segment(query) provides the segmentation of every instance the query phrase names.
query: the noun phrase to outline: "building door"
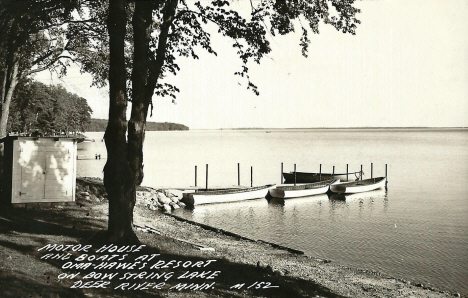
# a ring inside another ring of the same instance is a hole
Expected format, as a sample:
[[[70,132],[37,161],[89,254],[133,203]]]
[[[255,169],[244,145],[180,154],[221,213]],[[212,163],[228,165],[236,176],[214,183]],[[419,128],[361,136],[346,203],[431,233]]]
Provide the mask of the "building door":
[[[73,148],[74,144],[70,142],[55,142],[50,146],[46,146],[46,165],[47,167],[45,177],[45,194],[44,198],[49,201],[71,201],[73,196],[73,173],[74,169],[73,165],[74,159]]]
[[[19,197],[21,201],[39,201],[44,198],[45,190],[45,176],[47,168],[46,167],[46,156],[44,148],[37,146],[36,142],[26,140],[24,141],[19,141],[19,159],[17,160],[20,176],[16,175],[15,180],[19,180],[20,188]]]
[[[52,138],[43,138],[36,140],[18,140],[17,153],[14,163],[14,192],[12,198],[12,203],[41,202],[64,202],[73,200],[74,174],[74,162],[76,157],[73,142],[56,140]]]

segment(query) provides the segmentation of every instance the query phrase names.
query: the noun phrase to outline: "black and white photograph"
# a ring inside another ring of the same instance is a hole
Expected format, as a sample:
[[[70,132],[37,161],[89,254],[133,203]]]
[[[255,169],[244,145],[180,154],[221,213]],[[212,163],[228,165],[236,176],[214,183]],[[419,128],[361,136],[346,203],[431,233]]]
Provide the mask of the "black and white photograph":
[[[0,297],[400,297],[468,297],[468,17],[468,0],[0,0]]]

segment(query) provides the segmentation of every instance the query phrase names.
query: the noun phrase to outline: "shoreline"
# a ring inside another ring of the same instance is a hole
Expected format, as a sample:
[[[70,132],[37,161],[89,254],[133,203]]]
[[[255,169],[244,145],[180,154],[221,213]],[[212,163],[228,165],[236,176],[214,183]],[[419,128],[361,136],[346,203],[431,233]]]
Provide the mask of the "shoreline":
[[[294,278],[305,278],[329,289],[334,293],[348,297],[465,297],[454,291],[443,290],[414,281],[393,277],[378,271],[342,265],[327,259],[319,258],[305,254],[301,251],[260,240],[255,240],[227,231],[195,222],[167,213],[161,213],[156,220],[166,222],[177,227],[187,225],[196,227],[208,233],[222,234],[228,241],[237,242],[243,245],[262,246],[266,253],[271,253],[272,257],[265,255],[255,255],[265,267],[270,267],[274,273],[284,276],[290,276]],[[199,243],[212,246],[217,250],[216,243],[212,238],[207,240],[199,240]],[[256,260],[251,260],[252,256],[246,262],[254,265]],[[194,241],[189,236],[187,242]],[[143,221],[148,220],[145,215]],[[235,254],[229,257],[236,258]],[[173,219],[179,223],[174,223]]]
[[[138,199],[134,211],[134,219],[135,231],[141,242],[153,250],[169,257],[179,259],[205,258],[218,260],[225,279],[221,279],[219,290],[202,292],[155,292],[150,295],[165,297],[184,297],[189,293],[191,297],[258,297],[284,297],[278,294],[293,291],[297,297],[452,297],[462,297],[457,293],[453,293],[417,283],[388,276],[379,272],[340,265],[328,260],[321,259],[291,251],[284,247],[244,237],[225,231],[186,220],[171,214],[150,210],[144,200]],[[86,243],[93,236],[105,230],[107,222],[107,200],[100,190],[102,186],[89,181],[88,190],[91,195],[91,200],[84,200],[78,196],[75,204],[44,209],[27,209],[1,210],[0,215],[1,228],[0,239],[0,257],[3,261],[1,268],[2,280],[9,282],[1,286],[9,293],[23,294],[38,293],[50,291],[59,294],[41,297],[81,297],[81,294],[107,297],[124,296],[126,292],[69,289],[70,285],[54,279],[61,271],[54,262],[45,262],[39,259],[37,249],[45,243]],[[228,286],[228,281],[242,279],[245,275],[253,282],[257,279],[279,284],[281,288],[274,291],[231,291]],[[19,292],[18,286],[24,287],[29,292]]]

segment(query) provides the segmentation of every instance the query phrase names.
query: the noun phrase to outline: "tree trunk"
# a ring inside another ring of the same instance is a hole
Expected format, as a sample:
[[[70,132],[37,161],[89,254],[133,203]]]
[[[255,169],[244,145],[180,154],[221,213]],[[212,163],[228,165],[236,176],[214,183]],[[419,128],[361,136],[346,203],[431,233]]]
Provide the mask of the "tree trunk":
[[[109,97],[110,101],[109,112],[109,119],[105,134],[105,141],[108,157],[104,170],[104,184],[109,197],[109,216],[108,227],[109,239],[112,243],[119,244],[138,243],[138,239],[135,234],[132,228],[133,216],[133,210],[136,198],[135,191],[135,175],[128,163],[128,154],[126,138],[126,132],[127,128],[126,115],[127,102],[126,95],[126,75],[124,51],[124,42],[126,26],[126,21],[125,0],[109,0],[109,13],[107,23],[109,35],[110,64],[109,73]]]
[[[140,185],[143,179],[143,146],[145,134],[146,120],[148,106],[145,102],[145,87],[147,82],[149,58],[149,44],[151,37],[152,13],[154,4],[149,1],[136,1],[135,8],[132,20],[134,44],[134,53],[132,77],[132,108],[128,131],[128,142],[129,162],[130,166],[135,173],[135,184]]]
[[[13,93],[16,87],[18,79],[18,60],[12,64],[8,65],[4,73],[0,101],[0,139],[6,137],[7,133],[7,127],[9,114],[9,110]],[[4,143],[0,143],[0,178],[3,182],[4,161]],[[2,186],[0,184],[0,189]]]
[[[0,139],[6,136],[9,111],[11,100],[19,78],[19,60],[18,53],[19,51],[18,44],[15,40],[16,37],[17,39],[18,31],[17,27],[19,23],[18,18],[12,18],[11,29],[7,34],[8,38],[4,67],[5,67],[3,76],[0,103]],[[0,148],[0,154],[3,154],[3,148]]]
[[[152,13],[153,9],[158,9],[162,2],[140,1],[136,1],[132,23],[133,27],[134,49],[134,56],[132,78],[132,110],[128,130],[128,155],[130,167],[135,174],[135,184],[140,185],[143,179],[143,146],[145,135],[146,120],[150,103],[165,60],[167,48],[168,33],[173,20],[178,2],[178,0],[170,0],[165,2],[163,12],[163,23],[160,29],[156,59],[152,61],[149,57],[149,46],[151,38],[152,26]]]
[[[0,91],[1,91],[0,96],[0,122],[2,122],[3,116],[2,118],[3,104],[6,94],[6,90],[7,72],[5,68],[1,77],[2,79],[2,85]],[[2,182],[4,181],[3,174],[3,169],[4,149],[4,143],[0,143],[0,195],[3,190],[3,186]],[[4,137],[0,135],[0,139]]]
[[[2,96],[0,104],[1,113],[0,116],[0,138],[6,137],[7,131],[7,126],[10,106],[12,97],[18,81],[18,60],[7,66],[7,70],[5,72],[2,89]]]
[[[109,196],[109,219],[108,232],[113,243],[126,243],[137,242],[138,240],[132,229],[133,211],[136,198],[136,186],[143,181],[143,146],[148,108],[164,63],[169,29],[175,14],[178,0],[171,0],[165,3],[163,15],[164,22],[162,25],[158,43],[157,58],[151,63],[149,56],[149,44],[151,39],[152,11],[165,1],[137,1],[132,21],[134,37],[134,55],[132,78],[132,109],[131,116],[128,126],[128,144],[126,140],[127,125],[126,118],[126,78],[124,52],[124,42],[126,23],[125,0],[110,0],[109,5],[109,17],[107,23],[109,35],[110,60],[109,77],[110,101],[108,126],[105,133],[105,139],[108,155],[108,159],[104,169],[104,183]]]

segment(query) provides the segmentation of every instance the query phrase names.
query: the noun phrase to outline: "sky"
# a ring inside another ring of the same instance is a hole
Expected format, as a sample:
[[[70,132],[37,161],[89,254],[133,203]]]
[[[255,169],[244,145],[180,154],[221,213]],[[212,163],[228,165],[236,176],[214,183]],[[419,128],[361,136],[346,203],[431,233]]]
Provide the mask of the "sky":
[[[170,98],[153,98],[154,106],[153,115],[148,121],[181,123],[193,129],[242,128],[384,127],[468,127],[468,0],[401,0],[383,1],[360,1],[355,5],[362,10],[358,17],[361,21],[355,35],[343,34],[328,26],[321,24],[319,36],[310,34],[309,58],[304,58],[301,54],[298,35],[270,37],[273,52],[263,59],[260,65],[249,65],[251,79],[259,88],[259,97],[246,88],[246,82],[233,74],[242,67],[228,39],[213,34],[213,45],[218,57],[199,51],[200,60],[181,58],[178,63],[181,68],[178,76],[166,78],[181,90],[174,104]],[[61,84],[71,92],[87,99],[93,111],[93,118],[108,119],[108,89],[90,88],[91,80],[89,75],[81,75],[76,68],[70,70],[68,76],[61,80],[44,71],[35,78],[48,84]],[[232,6],[242,8],[245,2],[240,1]]]

